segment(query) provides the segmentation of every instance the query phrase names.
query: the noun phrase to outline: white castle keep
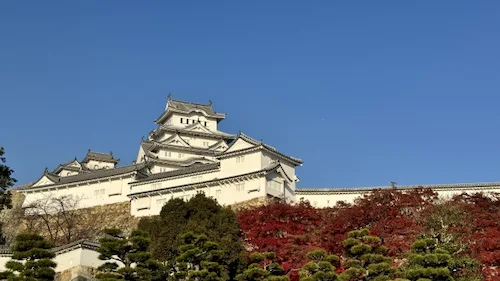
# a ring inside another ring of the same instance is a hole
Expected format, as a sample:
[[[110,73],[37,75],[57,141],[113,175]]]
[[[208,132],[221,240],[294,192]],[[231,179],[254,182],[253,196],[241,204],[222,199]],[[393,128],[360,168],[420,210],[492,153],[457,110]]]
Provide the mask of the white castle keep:
[[[73,195],[81,199],[78,208],[82,208],[131,201],[131,214],[135,216],[147,216],[159,214],[163,205],[172,198],[181,198],[187,200],[200,191],[215,199],[222,205],[230,205],[258,198],[274,197],[283,199],[291,203],[307,199],[313,206],[322,207],[332,206],[339,201],[351,202],[364,193],[377,188],[388,188],[392,186],[339,189],[326,189],[296,188],[297,181],[296,168],[302,165],[302,160],[282,153],[275,148],[242,133],[234,134],[223,132],[218,129],[219,122],[225,119],[225,114],[214,111],[212,103],[202,104],[175,100],[169,95],[164,112],[155,121],[157,128],[150,132],[146,140],[142,140],[135,163],[127,166],[117,166],[119,159],[115,158],[112,153],[101,153],[89,151],[82,161],[75,159],[60,165],[52,171],[46,169],[41,177],[34,182],[15,188],[25,195],[24,206],[51,196]],[[400,186],[399,189],[408,189],[420,187],[430,187],[441,195],[446,196],[464,192],[500,192],[500,182],[486,183],[454,184],[413,186]]]

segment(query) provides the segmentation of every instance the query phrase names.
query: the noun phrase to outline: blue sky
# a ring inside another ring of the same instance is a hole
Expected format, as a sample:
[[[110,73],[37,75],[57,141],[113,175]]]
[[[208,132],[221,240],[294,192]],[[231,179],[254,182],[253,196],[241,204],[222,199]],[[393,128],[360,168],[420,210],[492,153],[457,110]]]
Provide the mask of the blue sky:
[[[297,170],[301,187],[342,187],[386,185],[393,181],[403,184],[500,181],[500,1],[276,1],[1,1],[0,6],[0,102],[1,108],[0,145],[5,147],[8,164],[15,170],[15,176],[21,184],[38,178],[46,166],[50,169],[76,156],[81,160],[89,148],[98,151],[111,151],[127,165],[136,157],[141,137],[156,127],[153,121],[163,110],[168,92],[178,99],[200,102],[213,101],[216,110],[228,114],[220,127],[225,131],[235,133],[242,131],[304,161],[304,165]]]

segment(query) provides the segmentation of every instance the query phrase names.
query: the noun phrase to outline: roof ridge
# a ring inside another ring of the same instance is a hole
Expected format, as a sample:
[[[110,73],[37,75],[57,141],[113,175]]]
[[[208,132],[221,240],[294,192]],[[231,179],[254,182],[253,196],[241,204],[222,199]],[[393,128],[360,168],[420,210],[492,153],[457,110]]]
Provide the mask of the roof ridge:
[[[177,100],[177,99],[170,98],[169,101],[179,102],[182,103],[186,103],[194,105],[211,106],[213,107],[212,103],[205,104],[199,103],[188,101]]]
[[[393,189],[391,188],[400,189],[425,188],[435,188],[458,187],[479,187],[496,186],[500,186],[500,182],[473,182],[469,183],[460,183],[438,184],[426,184],[404,185],[400,185],[395,187],[391,186],[374,186],[356,187],[352,187],[324,188],[296,188],[297,191],[307,192],[308,191],[326,192],[333,191],[331,192],[346,191],[368,190],[367,191],[378,189]]]

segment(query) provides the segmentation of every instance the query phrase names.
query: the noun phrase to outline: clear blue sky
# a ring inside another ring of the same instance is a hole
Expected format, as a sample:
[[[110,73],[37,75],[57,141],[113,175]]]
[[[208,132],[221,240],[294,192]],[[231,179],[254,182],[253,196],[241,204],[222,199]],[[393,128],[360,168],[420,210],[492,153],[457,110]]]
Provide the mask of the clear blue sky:
[[[20,183],[36,180],[47,166],[50,170],[76,156],[81,160],[88,149],[113,153],[127,165],[136,157],[141,137],[156,127],[153,121],[162,111],[169,91],[178,99],[201,102],[213,101],[216,110],[228,114],[220,127],[225,131],[235,133],[242,131],[304,161],[304,166],[297,169],[301,187],[344,187],[386,185],[393,181],[404,184],[500,181],[500,1],[290,1],[0,1],[0,145],[5,147],[7,159]]]

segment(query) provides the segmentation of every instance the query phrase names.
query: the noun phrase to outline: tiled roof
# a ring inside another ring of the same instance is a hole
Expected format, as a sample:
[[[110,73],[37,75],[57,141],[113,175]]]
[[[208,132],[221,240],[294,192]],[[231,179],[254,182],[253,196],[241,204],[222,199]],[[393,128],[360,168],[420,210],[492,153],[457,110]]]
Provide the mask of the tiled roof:
[[[53,252],[57,255],[66,252],[76,249],[82,248],[83,249],[87,249],[95,251],[100,247],[100,243],[90,240],[86,239],[82,239],[68,244],[53,248],[50,250]],[[0,248],[0,254],[6,256],[12,255],[12,253],[11,249],[7,248]]]
[[[275,162],[262,169],[254,172],[250,172],[245,174],[237,175],[223,178],[219,178],[200,182],[189,184],[181,185],[183,186],[170,187],[134,193],[129,194],[128,197],[141,197],[148,196],[148,194],[156,194],[163,191],[182,188],[195,187],[201,185],[205,186],[205,185],[223,181],[241,178],[245,178],[251,176],[256,176],[266,174],[275,170],[282,166],[279,162]]]
[[[166,110],[162,114],[162,115],[155,120],[156,123],[160,123],[168,116],[169,112],[177,112],[181,113],[188,114],[192,112],[201,111],[211,117],[219,119],[224,119],[226,114],[215,112],[211,103],[207,104],[203,104],[176,100],[169,98],[168,103]]]
[[[260,147],[269,152],[276,155],[288,160],[296,165],[300,165],[304,163],[303,162],[302,160],[298,158],[292,157],[280,152],[274,147],[266,144],[260,141],[258,141],[240,132],[239,137],[240,138],[256,146],[244,149],[234,151],[230,152],[218,152],[217,154],[221,158],[229,157],[230,156],[236,154],[243,153],[247,151],[258,149]],[[236,141],[236,139],[233,143],[233,145]]]
[[[398,190],[409,190],[419,188],[429,188],[435,190],[446,189],[450,190],[457,189],[455,190],[466,189],[500,189],[500,182],[479,182],[477,183],[466,183],[444,184],[413,185],[405,185],[393,187],[391,186],[382,186],[364,187],[342,188],[297,188],[295,192],[298,194],[326,193],[353,193],[368,192],[373,190],[384,189],[389,189],[394,188]]]
[[[70,176],[60,177],[55,176],[55,178],[51,178],[51,180],[54,179],[55,183],[53,184],[39,186],[33,187],[29,186],[21,189],[19,188],[16,190],[34,190],[40,188],[50,187],[78,182],[103,178],[129,173],[141,170],[146,166],[146,163],[137,164],[115,168],[109,169],[102,169],[96,170],[91,173],[83,173],[75,175]]]
[[[148,158],[147,161],[150,162],[168,165],[177,166],[189,166],[193,164],[201,161],[203,162],[207,161],[212,163],[215,162],[204,157],[200,157],[192,158],[185,160],[178,161],[165,159],[160,159],[157,157],[153,158]]]
[[[134,182],[131,182],[131,184],[138,183],[146,182],[159,179],[164,179],[178,176],[202,172],[219,169],[220,165],[220,163],[212,163],[208,164],[194,164],[186,168],[165,172],[160,173],[152,174],[144,178],[138,180]]]
[[[150,151],[154,151],[160,148],[165,148],[177,150],[187,151],[202,155],[215,155],[215,151],[212,151],[207,149],[192,147],[185,147],[167,144],[164,144],[152,141],[143,141],[143,148],[145,152]]]
[[[87,154],[83,160],[82,159],[82,163],[86,163],[92,160],[104,162],[115,163],[119,162],[119,159],[114,158],[111,152],[109,153],[104,153],[96,152],[92,151],[89,149]]]
[[[31,182],[21,185],[17,186],[12,188],[12,190],[20,190],[30,188],[33,184],[37,183],[34,181],[32,182]]]
[[[183,127],[181,127],[170,125],[171,126],[160,125],[157,129],[152,132],[151,134],[153,137],[157,136],[163,132],[178,133],[188,135],[206,137],[208,138],[225,139],[231,140],[236,138],[238,136],[231,134],[230,134],[220,131],[212,131],[211,129],[210,133],[206,132],[188,130]]]

